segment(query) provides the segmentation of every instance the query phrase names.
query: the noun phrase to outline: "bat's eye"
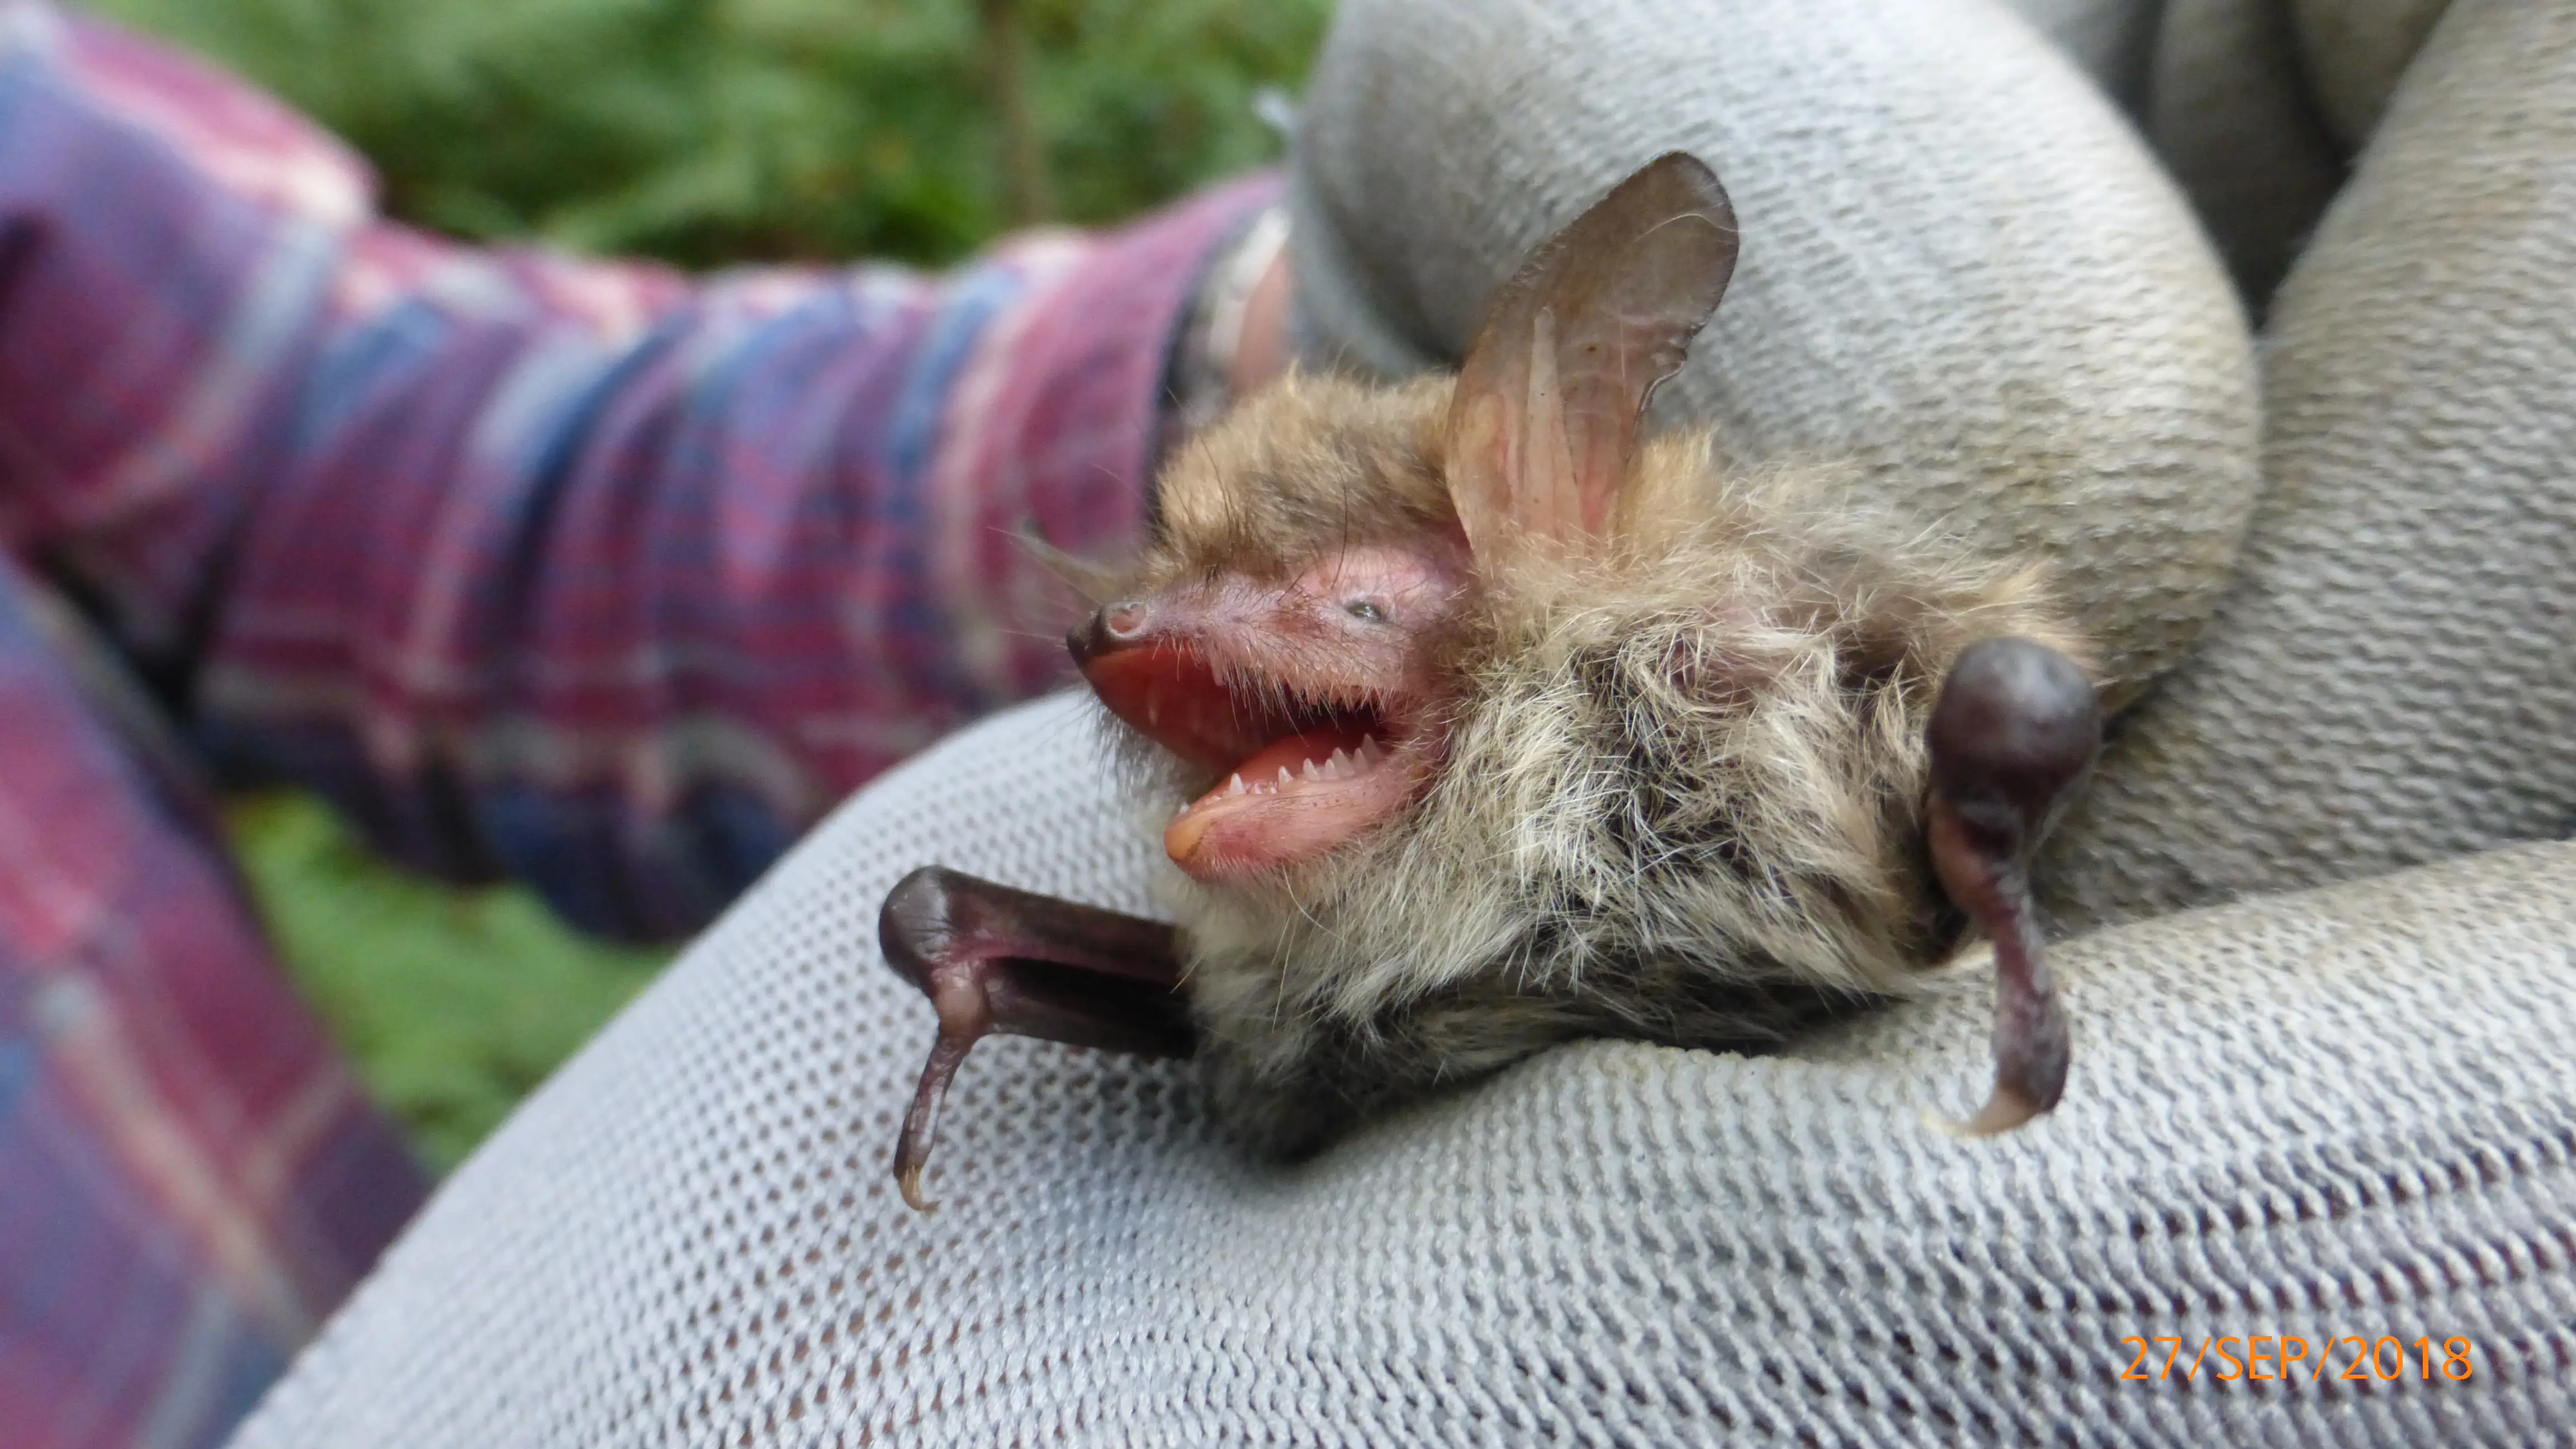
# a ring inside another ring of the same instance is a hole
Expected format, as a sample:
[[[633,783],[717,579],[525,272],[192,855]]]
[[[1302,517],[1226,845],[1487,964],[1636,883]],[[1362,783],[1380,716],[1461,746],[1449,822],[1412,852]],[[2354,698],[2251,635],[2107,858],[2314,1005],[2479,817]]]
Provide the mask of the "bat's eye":
[[[1387,614],[1384,608],[1374,601],[1363,599],[1347,602],[1343,607],[1349,616],[1367,623],[1380,624],[1387,622]]]

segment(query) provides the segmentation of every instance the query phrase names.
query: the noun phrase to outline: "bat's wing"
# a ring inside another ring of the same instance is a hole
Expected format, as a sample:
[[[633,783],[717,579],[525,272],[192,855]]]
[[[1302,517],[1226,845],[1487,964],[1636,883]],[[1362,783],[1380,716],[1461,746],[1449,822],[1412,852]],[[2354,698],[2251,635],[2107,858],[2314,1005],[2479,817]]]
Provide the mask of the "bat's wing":
[[[1179,986],[1180,965],[1171,926],[1007,887],[934,865],[914,871],[896,885],[880,910],[879,939],[887,962],[929,996],[938,1014],[937,1036],[898,1142],[893,1165],[903,1197],[913,1209],[927,1211],[920,1180],[936,1137],[938,1113],[950,1083],[974,1043],[990,1033],[1012,1034],[1146,1055],[1187,1056],[1195,1049],[1194,1033]]]
[[[1452,500],[1480,565],[1534,542],[1574,550],[1605,532],[1612,501],[1628,474],[1647,402],[1654,388],[1680,368],[1690,341],[1714,312],[1732,276],[1739,247],[1734,211],[1715,175],[1695,157],[1674,151],[1642,167],[1537,250],[1495,298],[1463,364],[1447,420],[1447,465]]]

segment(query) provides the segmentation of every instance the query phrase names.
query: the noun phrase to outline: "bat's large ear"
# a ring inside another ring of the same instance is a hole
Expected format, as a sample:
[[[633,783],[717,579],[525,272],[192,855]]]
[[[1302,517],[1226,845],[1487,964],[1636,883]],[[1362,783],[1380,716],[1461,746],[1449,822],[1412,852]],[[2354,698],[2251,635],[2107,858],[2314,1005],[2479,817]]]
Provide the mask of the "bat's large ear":
[[[1612,501],[1628,473],[1648,397],[1682,362],[1689,342],[1716,309],[1734,270],[1739,239],[1732,206],[1714,174],[1697,157],[1674,151],[1645,165],[1535,251],[1494,299],[1464,362],[1446,421],[1449,491],[1474,555],[1485,564],[1531,540],[1573,551],[1604,535]]]

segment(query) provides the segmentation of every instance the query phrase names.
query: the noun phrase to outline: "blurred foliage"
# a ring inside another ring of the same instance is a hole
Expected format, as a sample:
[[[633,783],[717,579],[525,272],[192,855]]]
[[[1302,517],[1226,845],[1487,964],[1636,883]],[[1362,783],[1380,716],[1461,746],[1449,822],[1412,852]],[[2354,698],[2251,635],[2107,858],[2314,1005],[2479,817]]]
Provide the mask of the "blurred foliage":
[[[93,0],[104,13],[178,40],[261,81],[357,145],[382,171],[390,211],[439,230],[480,238],[540,238],[582,250],[650,253],[695,266],[762,258],[892,257],[949,261],[988,239],[1004,221],[1002,153],[975,0]],[[1107,222],[1276,155],[1278,142],[1251,110],[1259,87],[1295,83],[1320,35],[1330,0],[1017,0],[1028,51],[1028,102],[1054,198],[1066,221]]]
[[[644,253],[699,267],[756,259],[952,259],[991,239],[1005,219],[1003,152],[975,0],[89,0],[94,9],[192,48],[266,86],[350,141],[379,168],[390,213],[468,238],[544,241],[588,251]],[[450,1165],[650,978],[662,958],[576,939],[524,891],[454,893],[384,867],[319,803],[286,795],[238,803],[230,825],[290,965],[385,1102],[408,1122],[432,1162]],[[1277,140],[1251,113],[1257,89],[1297,82],[1331,7],[1328,0],[1017,0],[1030,121],[1047,191],[1067,221],[1111,221],[1277,154]]]
[[[316,799],[284,793],[234,802],[228,822],[266,916],[300,983],[358,1064],[372,1092],[410,1126],[422,1154],[441,1170],[460,1159],[534,1086],[653,978],[663,955],[595,943],[570,934],[527,891],[453,891],[384,866]]]

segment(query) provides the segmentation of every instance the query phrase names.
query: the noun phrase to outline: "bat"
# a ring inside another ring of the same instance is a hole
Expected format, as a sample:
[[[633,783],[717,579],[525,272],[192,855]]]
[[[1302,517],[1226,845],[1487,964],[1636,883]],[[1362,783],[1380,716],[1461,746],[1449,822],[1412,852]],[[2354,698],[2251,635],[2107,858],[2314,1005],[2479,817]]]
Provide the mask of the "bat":
[[[1722,474],[1706,433],[1647,437],[1644,409],[1723,297],[1739,250],[1732,204],[1706,165],[1678,151],[1653,160],[1535,251],[1491,302],[1458,373],[1387,386],[1292,372],[1198,434],[1164,468],[1142,557],[1099,585],[1067,646],[1110,721],[1125,789],[1170,813],[1161,843],[1179,871],[1172,926],[1038,896],[933,866],[899,882],[879,917],[885,958],[933,1002],[938,1034],[894,1153],[902,1196],[916,1209],[945,1091],[974,1041],[997,1031],[1122,1051],[1213,1057],[1224,1108],[1263,1150],[1303,1153],[1368,1113],[1583,1036],[1705,1047],[1762,1045],[1853,1001],[1897,997],[1970,928],[1992,940],[1998,972],[1994,1090],[1965,1133],[2009,1131],[2058,1103],[2071,1049],[2028,886],[2030,854],[2090,773],[2102,728],[2085,642],[2053,612],[2038,568],[2000,564],[1855,505],[1830,468]]]

